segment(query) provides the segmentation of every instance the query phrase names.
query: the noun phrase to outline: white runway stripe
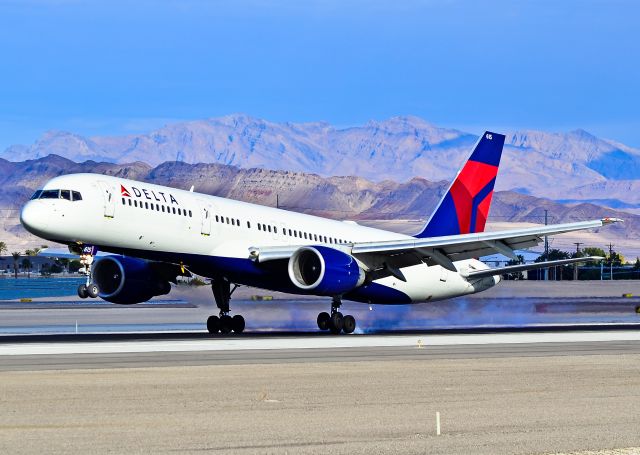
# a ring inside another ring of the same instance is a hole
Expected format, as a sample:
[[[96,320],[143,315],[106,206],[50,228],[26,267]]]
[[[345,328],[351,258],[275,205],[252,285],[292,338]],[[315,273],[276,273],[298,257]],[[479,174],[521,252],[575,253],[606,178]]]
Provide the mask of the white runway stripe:
[[[82,354],[134,353],[196,351],[312,349],[378,347],[425,346],[499,344],[538,343],[602,342],[611,341],[640,341],[640,331],[618,331],[614,332],[573,332],[527,333],[473,334],[437,335],[355,336],[316,337],[256,338],[186,340],[85,342],[24,343],[0,344],[0,356],[24,355]]]

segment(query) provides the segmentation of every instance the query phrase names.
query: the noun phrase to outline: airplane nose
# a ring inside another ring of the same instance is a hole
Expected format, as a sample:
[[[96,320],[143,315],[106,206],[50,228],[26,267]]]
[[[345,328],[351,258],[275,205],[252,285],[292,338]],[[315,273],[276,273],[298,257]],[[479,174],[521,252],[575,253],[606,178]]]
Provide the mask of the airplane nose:
[[[45,212],[42,208],[37,206],[36,201],[30,201],[22,208],[20,215],[20,220],[23,226],[30,232],[37,235],[37,234],[42,232],[48,225],[48,218]]]

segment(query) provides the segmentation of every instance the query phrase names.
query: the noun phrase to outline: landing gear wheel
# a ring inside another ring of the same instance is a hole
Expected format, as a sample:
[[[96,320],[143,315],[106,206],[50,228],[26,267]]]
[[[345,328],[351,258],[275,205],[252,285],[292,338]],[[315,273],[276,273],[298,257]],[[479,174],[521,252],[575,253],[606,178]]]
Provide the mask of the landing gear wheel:
[[[219,332],[220,328],[220,319],[219,317],[214,315],[215,316],[210,316],[207,320],[207,329],[211,334],[215,334]]]
[[[97,285],[92,283],[87,286],[87,293],[89,297],[94,298],[98,297],[99,293],[99,289]]]
[[[245,322],[244,318],[240,315],[234,315],[232,319],[232,327],[234,332],[239,334],[243,332],[245,328]]]
[[[317,321],[318,328],[321,330],[327,330],[330,328],[331,316],[326,312],[322,312],[318,314]]]
[[[331,333],[336,334],[338,334],[342,331],[343,327],[343,317],[342,313],[338,312],[336,312],[331,315],[330,324],[330,329]]]
[[[79,286],[77,290],[78,296],[83,299],[85,299],[88,297],[88,293],[87,286],[84,284],[83,284]]]
[[[355,318],[351,315],[348,315],[343,317],[343,330],[345,334],[348,334],[353,333],[356,327],[356,322]]]
[[[220,332],[223,334],[227,334],[231,332],[233,328],[233,319],[228,315],[224,315],[220,317]]]

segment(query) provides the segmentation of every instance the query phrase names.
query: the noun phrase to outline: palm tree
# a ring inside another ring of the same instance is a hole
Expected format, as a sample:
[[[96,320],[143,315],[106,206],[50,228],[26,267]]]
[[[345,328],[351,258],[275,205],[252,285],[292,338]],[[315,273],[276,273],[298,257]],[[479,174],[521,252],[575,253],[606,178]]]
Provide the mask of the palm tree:
[[[11,254],[13,258],[14,264],[14,276],[17,280],[18,274],[18,261],[21,255],[21,253],[19,252],[12,252]]]
[[[28,278],[30,278],[30,273],[32,265],[32,264],[29,258],[24,258],[22,261],[22,266],[23,270],[26,270],[28,275]]]

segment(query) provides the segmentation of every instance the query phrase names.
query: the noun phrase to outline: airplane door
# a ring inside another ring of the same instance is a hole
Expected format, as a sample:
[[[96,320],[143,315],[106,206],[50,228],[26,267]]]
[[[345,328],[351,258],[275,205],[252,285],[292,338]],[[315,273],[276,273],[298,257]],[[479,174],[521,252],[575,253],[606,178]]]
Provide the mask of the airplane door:
[[[99,181],[99,186],[103,195],[104,203],[104,216],[106,217],[113,218],[115,213],[115,204],[116,204],[114,191],[112,186],[108,183],[103,181]]]
[[[212,209],[211,205],[207,204],[201,204],[201,234],[207,236],[211,235],[211,227]]]

